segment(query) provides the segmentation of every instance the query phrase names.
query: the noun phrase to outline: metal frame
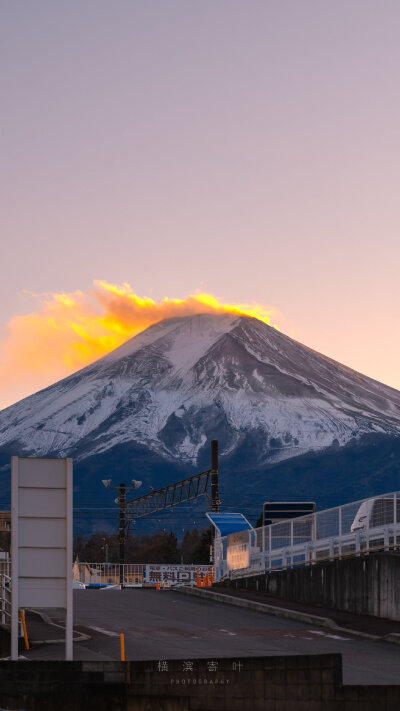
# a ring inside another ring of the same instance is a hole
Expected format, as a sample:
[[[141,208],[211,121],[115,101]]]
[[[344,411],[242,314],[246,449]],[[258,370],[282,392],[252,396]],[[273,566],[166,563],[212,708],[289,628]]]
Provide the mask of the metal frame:
[[[170,485],[153,491],[149,494],[143,496],[126,503],[126,517],[130,520],[135,520],[174,506],[197,498],[203,495],[208,496],[207,490],[211,483],[211,478],[212,470],[207,470]]]

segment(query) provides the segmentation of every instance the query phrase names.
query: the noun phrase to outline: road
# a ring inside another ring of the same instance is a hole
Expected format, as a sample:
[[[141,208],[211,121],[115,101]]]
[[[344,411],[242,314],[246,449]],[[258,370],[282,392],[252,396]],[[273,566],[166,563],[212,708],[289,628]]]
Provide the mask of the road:
[[[400,684],[400,645],[360,639],[349,633],[339,632],[273,616],[181,594],[175,591],[136,589],[132,590],[74,590],[74,625],[76,630],[91,635],[89,639],[74,644],[74,658],[89,660],[115,660],[120,658],[119,635],[125,633],[126,660],[154,660],[232,657],[298,654],[337,653],[343,654],[343,682],[349,684]],[[23,655],[27,658],[46,659],[64,659],[63,644],[39,645]],[[52,621],[62,623],[60,612]]]

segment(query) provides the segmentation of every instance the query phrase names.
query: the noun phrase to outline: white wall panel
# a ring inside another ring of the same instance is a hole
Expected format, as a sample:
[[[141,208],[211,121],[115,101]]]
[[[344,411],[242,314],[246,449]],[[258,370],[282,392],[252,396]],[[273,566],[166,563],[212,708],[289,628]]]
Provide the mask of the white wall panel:
[[[53,459],[12,457],[12,659],[18,659],[18,610],[25,607],[42,608],[66,608],[66,659],[72,660],[72,459]]]
[[[65,581],[66,559],[66,554],[65,549],[53,549],[21,548],[19,558],[20,580],[26,577],[31,578],[41,578],[45,577],[52,578],[63,578]]]
[[[35,547],[44,548],[60,548],[65,547],[66,537],[66,528],[65,519],[48,519],[26,518],[20,520],[19,531],[20,544],[19,549],[26,547],[31,548]]]
[[[20,579],[19,604],[21,608],[25,607],[44,608],[66,608],[66,599],[65,580],[61,579],[34,578]]]
[[[24,458],[18,458],[19,478],[19,487],[31,486],[38,488],[65,488],[66,484],[65,459]]]
[[[31,488],[20,488],[19,499],[20,517],[27,517],[47,518],[51,517],[60,518],[65,518],[66,512],[66,504],[65,489],[53,489]]]

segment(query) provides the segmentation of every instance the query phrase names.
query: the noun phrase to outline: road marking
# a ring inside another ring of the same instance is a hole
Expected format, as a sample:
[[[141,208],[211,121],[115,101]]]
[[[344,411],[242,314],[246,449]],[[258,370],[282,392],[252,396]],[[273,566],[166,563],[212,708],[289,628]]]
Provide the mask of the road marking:
[[[224,629],[221,628],[219,631],[226,633],[231,636],[237,636],[237,633],[232,632],[228,630]]]
[[[113,631],[104,629],[99,627],[93,626],[89,626],[88,625],[89,629],[91,629],[102,634],[113,637],[117,637],[121,636],[117,633]]]
[[[336,635],[326,634],[325,636],[329,638],[339,640],[348,641],[351,639],[349,638],[348,638]]]
[[[310,630],[309,629],[309,633],[314,634],[320,635],[328,638],[345,641],[349,641],[350,638],[348,638],[341,636],[326,633],[322,631]]]

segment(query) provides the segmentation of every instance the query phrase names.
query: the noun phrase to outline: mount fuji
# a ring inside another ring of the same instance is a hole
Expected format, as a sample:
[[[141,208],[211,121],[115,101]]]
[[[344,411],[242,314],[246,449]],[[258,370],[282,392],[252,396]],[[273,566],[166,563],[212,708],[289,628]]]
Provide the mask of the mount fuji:
[[[95,363],[0,412],[0,476],[6,486],[10,454],[29,456],[74,456],[76,490],[87,496],[105,472],[133,471],[156,488],[208,467],[210,439],[219,439],[222,483],[226,500],[261,501],[271,497],[314,498],[325,505],[398,488],[400,452],[400,392],[371,379],[295,341],[255,318],[226,314],[203,314],[165,320],[153,325]]]

